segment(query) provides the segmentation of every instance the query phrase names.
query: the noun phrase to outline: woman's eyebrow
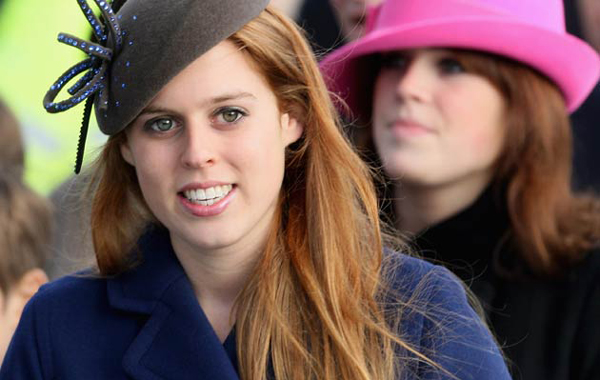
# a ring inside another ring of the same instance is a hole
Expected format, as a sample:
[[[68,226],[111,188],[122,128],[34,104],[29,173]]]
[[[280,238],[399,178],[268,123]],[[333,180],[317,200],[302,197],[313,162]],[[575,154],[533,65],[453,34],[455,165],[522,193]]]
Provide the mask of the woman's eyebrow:
[[[172,113],[173,111],[167,108],[163,107],[150,105],[141,111],[138,117],[145,114],[151,114],[168,113]]]
[[[208,100],[207,103],[212,104],[222,103],[225,102],[233,100],[237,100],[243,98],[247,98],[258,99],[254,95],[248,92],[237,92],[233,93],[225,94],[215,97],[214,97]]]

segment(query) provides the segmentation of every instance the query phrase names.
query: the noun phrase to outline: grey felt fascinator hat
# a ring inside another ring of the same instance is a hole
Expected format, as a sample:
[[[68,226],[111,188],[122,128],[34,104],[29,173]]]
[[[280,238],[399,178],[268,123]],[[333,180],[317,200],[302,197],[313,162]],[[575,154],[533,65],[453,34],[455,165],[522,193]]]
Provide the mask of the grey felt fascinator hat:
[[[79,173],[91,109],[93,105],[100,130],[109,136],[124,130],[168,82],[197,58],[233,34],[258,15],[266,8],[270,0],[136,0],[118,1],[94,0],[101,14],[97,17],[87,0],[72,0],[77,2],[93,29],[95,41],[89,42],[65,33],[59,34],[58,41],[77,48],[88,54],[86,59],[70,68],[54,83],[44,98],[44,106],[47,111],[53,113],[65,111],[85,100],[84,119],[79,141],[77,161],[75,171]],[[70,97],[61,101],[56,101],[57,95],[71,80],[81,74],[80,78],[67,89]]]

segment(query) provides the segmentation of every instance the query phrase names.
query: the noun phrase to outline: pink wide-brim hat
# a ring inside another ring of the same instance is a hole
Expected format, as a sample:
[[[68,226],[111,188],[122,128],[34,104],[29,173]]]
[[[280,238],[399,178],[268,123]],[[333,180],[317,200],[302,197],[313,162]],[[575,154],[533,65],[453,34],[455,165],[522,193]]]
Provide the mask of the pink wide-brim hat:
[[[355,116],[360,116],[360,110],[370,106],[363,103],[371,101],[370,94],[365,94],[365,82],[374,80],[373,68],[365,65],[364,57],[381,52],[419,48],[459,48],[487,52],[510,58],[534,68],[552,80],[562,90],[567,108],[571,112],[578,108],[594,87],[600,75],[600,59],[597,52],[588,44],[566,32],[562,0],[385,0],[382,4],[369,10],[366,22],[366,35],[360,39],[342,47],[326,56],[320,66],[329,89],[344,99]]]

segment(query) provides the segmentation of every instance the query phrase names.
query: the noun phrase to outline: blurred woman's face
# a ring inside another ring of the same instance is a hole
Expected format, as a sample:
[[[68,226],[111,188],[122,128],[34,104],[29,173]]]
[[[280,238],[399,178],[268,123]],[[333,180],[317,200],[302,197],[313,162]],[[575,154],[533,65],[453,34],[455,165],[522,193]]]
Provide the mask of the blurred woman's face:
[[[348,42],[358,39],[364,34],[364,23],[367,6],[374,6],[382,2],[382,0],[330,0],[332,6],[337,17],[340,28],[345,40]]]
[[[485,78],[465,71],[456,53],[442,49],[423,49],[388,53],[382,57],[381,70],[376,80],[373,99],[373,135],[376,147],[386,172],[391,178],[400,179],[402,184],[420,187],[436,187],[460,184],[482,187],[490,182],[495,163],[502,150],[504,139],[504,101],[499,91]]]
[[[600,1],[596,0],[578,0],[578,7],[579,17],[581,21],[581,26],[584,37],[599,53],[600,51]]]
[[[189,251],[213,251],[229,248],[236,250],[260,249],[268,232],[276,207],[284,173],[284,156],[286,147],[300,137],[303,128],[293,118],[280,112],[274,93],[242,52],[230,42],[224,41],[197,59],[167,84],[127,130],[127,142],[121,149],[125,160],[135,167],[144,199],[157,219],[169,229],[174,247],[185,247]]]

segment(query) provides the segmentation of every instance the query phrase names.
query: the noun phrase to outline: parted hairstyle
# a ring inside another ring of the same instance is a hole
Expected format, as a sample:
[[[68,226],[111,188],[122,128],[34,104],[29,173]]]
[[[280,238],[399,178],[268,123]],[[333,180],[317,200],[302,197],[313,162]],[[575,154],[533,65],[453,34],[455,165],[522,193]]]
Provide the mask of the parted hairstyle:
[[[237,346],[241,379],[264,379],[270,361],[276,378],[293,380],[330,379],[394,379],[403,363],[397,356],[399,348],[434,369],[440,368],[425,355],[414,350],[398,336],[395,324],[385,317],[381,300],[386,289],[382,264],[384,260],[377,198],[370,171],[340,131],[339,122],[311,50],[297,27],[284,16],[269,7],[229,39],[247,56],[275,93],[280,111],[290,113],[304,125],[304,136],[286,151],[285,173],[276,215],[262,257],[249,281],[237,299],[235,310]],[[144,227],[149,223],[156,222],[144,202],[134,168],[122,159],[120,147],[127,139],[124,131],[108,139],[94,169],[92,223],[93,238],[100,275],[112,275],[129,269],[132,263],[130,255]]]
[[[22,176],[24,164],[24,148],[19,124],[15,116],[1,98],[0,101],[0,169],[3,171],[14,171],[18,176]]]
[[[43,268],[50,242],[52,222],[50,205],[48,201],[36,193],[21,181],[20,177],[13,173],[4,171],[0,173],[0,290],[5,294],[29,271],[36,268]]]
[[[582,260],[590,249],[598,247],[600,240],[600,200],[592,194],[575,194],[571,187],[572,164],[572,134],[568,111],[561,91],[551,80],[531,67],[508,58],[478,51],[449,49],[467,72],[479,75],[488,80],[501,94],[505,103],[505,130],[504,147],[497,160],[492,185],[496,194],[504,198],[510,221],[510,241],[531,272],[541,276],[552,276],[559,275]],[[355,132],[354,140],[367,158],[379,166],[380,164],[368,127]],[[378,56],[370,56],[370,74],[375,79]],[[383,197],[390,200],[391,184],[379,191]],[[397,218],[392,207],[386,207],[391,221]],[[369,120],[372,111],[369,106],[365,111],[364,120]],[[364,93],[372,95],[372,90]]]

